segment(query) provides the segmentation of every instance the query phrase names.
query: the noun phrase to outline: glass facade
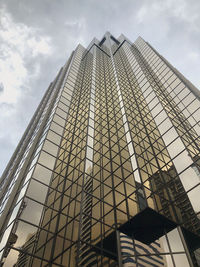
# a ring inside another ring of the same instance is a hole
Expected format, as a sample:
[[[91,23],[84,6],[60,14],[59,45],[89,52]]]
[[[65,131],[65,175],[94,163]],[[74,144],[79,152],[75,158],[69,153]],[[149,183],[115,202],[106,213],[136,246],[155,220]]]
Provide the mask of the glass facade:
[[[100,42],[95,38],[86,49],[79,45],[50,85],[32,119],[0,181],[0,230],[0,266],[8,267],[27,266],[39,267],[50,266],[70,267],[79,266],[98,267],[102,266],[137,267],[150,266],[161,267],[200,266],[200,138],[200,94],[198,90],[145,41],[140,37],[132,44],[123,34],[117,39],[107,32]]]

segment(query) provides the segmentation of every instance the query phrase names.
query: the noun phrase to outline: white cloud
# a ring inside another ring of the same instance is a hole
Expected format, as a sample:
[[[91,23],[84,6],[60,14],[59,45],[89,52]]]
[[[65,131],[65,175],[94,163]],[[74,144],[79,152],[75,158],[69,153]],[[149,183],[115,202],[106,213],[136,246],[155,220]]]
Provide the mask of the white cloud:
[[[0,9],[3,2],[5,6],[0,13],[0,97],[4,104],[0,103],[0,149],[2,155],[0,168],[3,168],[11,153],[22,134],[29,119],[34,112],[38,103],[49,84],[55,77],[56,72],[65,62],[74,48],[80,43],[86,47],[95,35],[99,40],[108,29],[116,38],[123,32],[132,42],[140,35],[153,46],[190,80],[199,86],[200,56],[199,52],[200,42],[200,0],[144,0],[140,1],[120,0],[100,1],[88,0],[82,1],[78,0],[56,1],[42,1],[36,0],[32,1],[22,0],[18,1],[6,0],[0,2]]]
[[[39,41],[35,38],[31,38],[27,41],[27,45],[32,51],[32,56],[37,56],[39,54],[47,55],[51,54],[52,50],[51,46],[49,45],[50,41],[50,38],[48,37],[41,37]]]
[[[148,17],[146,16],[148,11],[147,9],[147,6],[142,6],[139,10],[136,16],[137,23],[141,23]]]
[[[5,48],[6,54],[7,54],[5,58],[1,59],[0,60],[0,80],[4,87],[4,91],[3,92],[0,96],[0,102],[4,102],[11,103],[15,102],[18,98],[20,93],[19,88],[21,86],[25,79],[27,75],[27,71],[24,66],[24,63],[22,58],[19,54],[15,52]]]
[[[70,33],[68,37],[68,43],[70,43],[70,42],[75,44],[76,47],[78,44],[79,43],[83,44],[84,42],[84,34],[87,28],[86,27],[86,21],[84,17],[79,17],[81,18],[70,20],[66,20],[64,24],[67,29],[67,31],[70,31]]]
[[[29,79],[39,73],[39,67],[36,61],[35,66],[34,73],[30,73],[26,66],[27,61],[39,55],[44,55],[43,56],[51,54],[53,50],[51,46],[51,41],[50,37],[46,36],[41,36],[39,29],[33,27],[29,27],[24,24],[20,23],[15,23],[11,15],[3,8],[0,12],[0,25],[1,23],[0,35],[1,47],[0,51],[2,56],[0,58],[0,81],[3,85],[4,89],[0,96],[0,102],[12,103],[16,103],[22,93],[21,89],[22,85],[28,84]]]
[[[155,23],[154,26],[155,27],[159,26],[159,24],[165,21],[170,24],[170,18],[173,18],[180,22],[185,23],[186,23],[189,30],[199,32],[200,30],[200,18],[199,14],[200,10],[200,3],[199,1],[191,0],[190,1],[186,0],[167,0],[163,1],[155,0],[149,1],[145,0],[141,2],[141,5],[137,12],[136,19],[137,23],[151,22],[156,22],[155,19],[157,19],[157,26]],[[146,26],[148,29],[147,25]]]
[[[188,54],[188,58],[193,61],[195,61],[199,60],[200,56],[200,54],[196,52],[193,51]]]
[[[175,5],[174,2],[172,0],[168,1],[171,2],[171,9],[174,16],[180,20],[184,21],[190,25],[190,28],[194,31],[198,31],[200,30],[198,26],[199,20],[199,11],[200,6],[197,0],[195,3],[194,1],[180,0],[176,1]]]

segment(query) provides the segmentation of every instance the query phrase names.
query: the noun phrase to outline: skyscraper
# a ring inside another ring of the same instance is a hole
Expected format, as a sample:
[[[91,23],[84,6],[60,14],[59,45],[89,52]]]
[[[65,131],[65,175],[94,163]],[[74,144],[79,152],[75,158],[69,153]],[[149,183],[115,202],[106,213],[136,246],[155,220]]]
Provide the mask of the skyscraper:
[[[200,232],[200,142],[199,138],[200,128],[200,92],[186,79],[164,58],[140,37],[132,44],[123,34],[117,39],[107,32],[100,42],[95,38],[86,49],[79,44],[49,87],[13,155],[1,179],[1,193],[0,246],[1,266],[53,266],[64,266],[68,267],[81,266],[140,266],[199,266]]]

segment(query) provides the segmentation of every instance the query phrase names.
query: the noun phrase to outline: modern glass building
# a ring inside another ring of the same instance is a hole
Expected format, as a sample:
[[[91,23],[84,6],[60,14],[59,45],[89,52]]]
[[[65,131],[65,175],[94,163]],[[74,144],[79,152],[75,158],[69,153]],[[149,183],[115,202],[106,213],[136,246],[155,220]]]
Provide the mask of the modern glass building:
[[[0,266],[7,267],[41,267],[48,266],[73,267],[77,266],[98,267],[105,266],[142,267],[146,266],[187,267],[200,266],[200,123],[200,92],[149,44],[140,37],[132,44],[123,34],[117,40],[108,31],[100,42],[95,38],[86,49],[79,44],[48,89],[42,100],[9,163],[0,181],[1,190],[0,197]]]

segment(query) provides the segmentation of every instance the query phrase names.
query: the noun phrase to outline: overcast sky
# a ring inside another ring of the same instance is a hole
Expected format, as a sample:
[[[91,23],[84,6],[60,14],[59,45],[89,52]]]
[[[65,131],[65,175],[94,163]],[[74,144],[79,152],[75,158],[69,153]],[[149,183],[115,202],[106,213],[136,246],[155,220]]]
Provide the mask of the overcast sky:
[[[4,169],[45,91],[49,84],[55,77],[57,72],[67,59],[72,51],[80,43],[86,47],[95,36],[100,40],[105,32],[110,31],[116,38],[122,33],[133,42],[140,35],[164,56],[196,86],[200,89],[200,0],[88,0],[1,0],[0,5],[0,176]]]

